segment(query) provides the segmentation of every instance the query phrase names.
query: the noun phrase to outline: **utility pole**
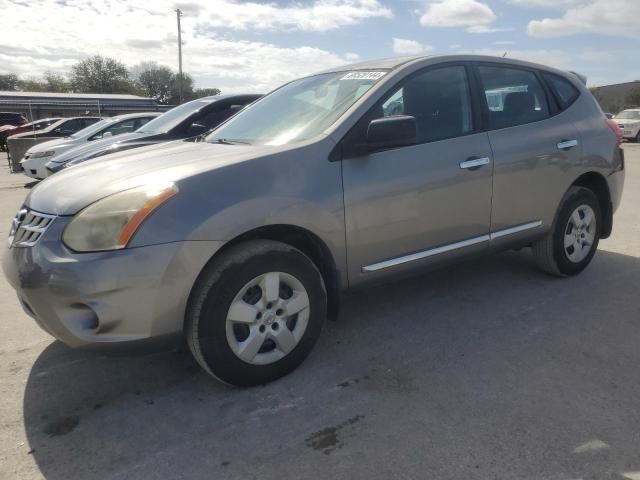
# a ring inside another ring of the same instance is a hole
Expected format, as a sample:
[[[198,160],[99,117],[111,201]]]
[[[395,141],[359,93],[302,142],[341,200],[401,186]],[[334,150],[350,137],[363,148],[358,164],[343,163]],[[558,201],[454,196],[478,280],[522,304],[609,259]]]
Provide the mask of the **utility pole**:
[[[179,100],[182,105],[183,99],[183,83],[182,60],[182,52],[181,29],[181,20],[182,12],[179,8],[176,11],[177,16],[178,36],[178,49],[179,71],[178,87],[179,93]]]

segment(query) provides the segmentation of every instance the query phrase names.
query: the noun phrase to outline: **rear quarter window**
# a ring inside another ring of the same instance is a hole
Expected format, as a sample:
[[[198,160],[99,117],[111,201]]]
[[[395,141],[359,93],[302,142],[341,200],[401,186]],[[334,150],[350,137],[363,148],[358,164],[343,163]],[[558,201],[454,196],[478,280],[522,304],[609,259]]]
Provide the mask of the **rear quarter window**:
[[[580,93],[578,89],[569,81],[557,75],[546,72],[543,72],[542,74],[549,87],[559,103],[561,110],[564,110],[570,106],[578,97]]]

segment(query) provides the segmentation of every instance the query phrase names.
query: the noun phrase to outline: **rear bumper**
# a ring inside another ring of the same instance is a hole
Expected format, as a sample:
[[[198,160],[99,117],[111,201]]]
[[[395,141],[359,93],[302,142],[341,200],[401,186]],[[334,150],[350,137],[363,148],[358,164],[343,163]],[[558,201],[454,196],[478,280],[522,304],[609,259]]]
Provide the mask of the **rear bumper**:
[[[47,332],[67,345],[74,346],[138,343],[142,340],[164,337],[182,332],[184,316],[191,289],[204,265],[221,246],[221,242],[179,242],[99,253],[76,254],[66,249],[59,239],[66,220],[59,216],[35,246],[28,248],[7,247],[1,262],[6,277],[16,291],[23,309]]]

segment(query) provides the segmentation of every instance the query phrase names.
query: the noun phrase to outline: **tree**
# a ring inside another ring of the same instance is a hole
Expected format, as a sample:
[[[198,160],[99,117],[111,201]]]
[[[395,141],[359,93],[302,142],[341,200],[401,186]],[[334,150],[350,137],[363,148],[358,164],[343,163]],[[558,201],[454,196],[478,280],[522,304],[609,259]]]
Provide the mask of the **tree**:
[[[0,74],[0,91],[14,91],[18,89],[19,83],[19,79],[17,75],[12,73],[7,74]]]
[[[195,98],[200,98],[210,96],[215,96],[220,94],[221,90],[217,88],[198,88],[200,89],[195,89],[194,94]]]
[[[174,75],[170,68],[159,65],[154,62],[142,62],[131,69],[133,75],[136,80],[139,91],[144,96],[156,99],[159,103],[169,103],[169,99],[171,95],[172,83]]]
[[[81,61],[71,67],[70,83],[74,91],[81,93],[130,93],[136,89],[130,80],[126,66],[117,60],[110,58],[97,55]]]
[[[184,102],[192,100],[196,98],[194,94],[193,87],[194,83],[193,79],[189,74],[183,73],[182,76],[182,101]],[[171,95],[169,99],[169,104],[177,105],[180,104],[180,74],[177,73],[173,75],[171,86]]]
[[[640,106],[640,88],[635,88],[635,89],[628,93],[625,99],[625,102],[627,106],[632,107],[636,107]]]
[[[70,91],[70,86],[66,79],[61,75],[54,73],[50,71],[46,71],[44,75],[45,83],[45,88],[47,92],[63,93]]]
[[[20,79],[18,82],[18,89],[21,91],[33,92],[37,92],[46,91],[46,84],[42,82],[36,78],[31,77],[26,79]]]

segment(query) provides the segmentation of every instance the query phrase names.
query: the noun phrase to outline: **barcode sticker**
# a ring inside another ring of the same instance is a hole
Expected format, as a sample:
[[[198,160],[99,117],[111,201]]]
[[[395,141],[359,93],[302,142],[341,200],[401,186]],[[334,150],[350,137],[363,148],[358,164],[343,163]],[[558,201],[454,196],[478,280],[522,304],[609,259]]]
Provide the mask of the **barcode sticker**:
[[[387,73],[383,71],[354,71],[348,73],[339,79],[342,80],[377,80],[384,76]]]

